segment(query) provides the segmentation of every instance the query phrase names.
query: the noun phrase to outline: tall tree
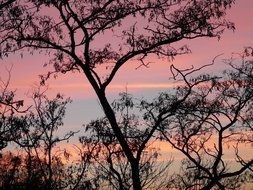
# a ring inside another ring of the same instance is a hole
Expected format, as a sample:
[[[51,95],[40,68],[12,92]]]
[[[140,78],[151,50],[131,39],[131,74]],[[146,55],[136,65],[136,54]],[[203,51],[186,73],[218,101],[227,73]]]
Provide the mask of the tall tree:
[[[133,189],[137,190],[141,189],[140,174],[140,156],[153,134],[155,130],[150,130],[150,134],[140,141],[140,146],[135,154],[120,127],[114,112],[106,96],[106,89],[122,66],[130,62],[134,59],[138,59],[141,65],[146,65],[145,58],[152,54],[162,57],[173,57],[179,54],[190,52],[186,45],[178,49],[172,47],[173,44],[184,39],[192,39],[200,37],[219,37],[225,28],[234,29],[233,24],[224,19],[225,12],[232,4],[235,0],[212,0],[208,1],[202,0],[141,0],[137,2],[133,0],[77,0],[67,1],[55,0],[51,1],[45,0],[24,1],[20,0],[10,7],[4,16],[4,24],[1,31],[2,40],[0,44],[2,55],[6,55],[10,52],[27,48],[30,50],[44,50],[53,56],[49,63],[53,65],[55,69],[42,78],[42,82],[52,74],[61,73],[76,70],[83,72],[96,93],[101,105],[113,131],[122,149],[130,164],[132,173]],[[97,68],[101,65],[108,67],[105,77]]]

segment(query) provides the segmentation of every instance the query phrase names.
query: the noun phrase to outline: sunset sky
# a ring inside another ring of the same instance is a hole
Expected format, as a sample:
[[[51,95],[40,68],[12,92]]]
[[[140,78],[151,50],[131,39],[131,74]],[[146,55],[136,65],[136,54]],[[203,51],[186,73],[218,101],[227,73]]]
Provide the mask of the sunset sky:
[[[223,58],[229,58],[233,52],[241,52],[245,46],[253,46],[253,21],[252,16],[253,12],[253,0],[238,0],[231,10],[228,11],[227,16],[229,20],[235,23],[236,31],[225,31],[220,40],[215,38],[211,39],[195,39],[187,42],[192,52],[191,54],[176,57],[172,62],[168,60],[158,60],[150,56],[150,68],[141,67],[137,69],[138,63],[124,66],[115,78],[113,82],[108,88],[107,93],[112,101],[118,94],[127,88],[129,93],[139,97],[151,98],[161,91],[168,90],[176,85],[173,81],[169,80],[170,76],[169,65],[174,64],[180,68],[191,67],[192,64],[196,67],[206,64],[211,63],[214,57],[220,54],[224,54],[217,59],[214,66],[204,71],[215,73],[225,68],[225,65],[222,61]],[[49,94],[60,92],[73,99],[73,103],[68,108],[67,114],[65,122],[67,129],[76,130],[80,129],[82,124],[87,122],[92,119],[96,119],[102,112],[101,108],[94,93],[83,75],[77,73],[73,74],[69,73],[68,75],[62,75],[56,79],[50,79],[48,83],[50,89]],[[0,61],[0,75],[4,81],[6,77],[6,72],[5,67],[9,68],[13,65],[11,81],[10,87],[17,90],[18,96],[22,97],[29,92],[32,86],[39,83],[39,74],[44,74],[50,69],[42,67],[48,58],[45,55],[36,53],[34,55],[24,54],[22,59],[18,53],[8,57]]]

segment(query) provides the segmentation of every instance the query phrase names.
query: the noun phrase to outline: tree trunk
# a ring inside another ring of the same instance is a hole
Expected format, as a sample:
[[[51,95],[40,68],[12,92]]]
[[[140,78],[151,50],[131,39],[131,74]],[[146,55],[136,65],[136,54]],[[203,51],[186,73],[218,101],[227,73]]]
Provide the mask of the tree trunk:
[[[131,166],[132,175],[133,189],[136,190],[142,190],[139,173],[139,160],[136,159],[133,154],[132,151],[127,142],[124,135],[118,125],[114,111],[112,108],[105,95],[105,91],[99,88],[99,87],[94,78],[90,72],[89,68],[83,68],[84,73],[89,81],[98,97],[104,112],[110,124],[119,143]]]
[[[215,186],[215,183],[212,181],[210,182],[205,186],[202,188],[200,189],[203,190],[209,190]]]
[[[142,188],[140,178],[139,163],[136,159],[135,161],[131,163],[132,177],[133,185],[133,189],[136,190],[142,190]]]

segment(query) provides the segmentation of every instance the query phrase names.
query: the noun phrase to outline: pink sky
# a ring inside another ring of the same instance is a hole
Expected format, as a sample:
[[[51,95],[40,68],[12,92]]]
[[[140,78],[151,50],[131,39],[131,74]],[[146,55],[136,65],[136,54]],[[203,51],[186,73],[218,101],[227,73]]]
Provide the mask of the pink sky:
[[[193,54],[179,56],[172,62],[165,60],[160,60],[150,57],[150,68],[146,68],[142,67],[136,70],[137,64],[131,64],[124,66],[116,76],[110,87],[106,90],[112,100],[120,92],[124,91],[127,85],[128,92],[136,95],[139,97],[145,97],[149,98],[154,97],[157,92],[171,88],[176,84],[170,84],[169,77],[170,77],[169,66],[172,63],[181,68],[193,66],[197,67],[211,62],[214,57],[219,54],[224,53],[222,57],[218,59],[214,67],[209,68],[209,72],[216,72],[222,70],[225,66],[220,59],[230,57],[232,52],[241,52],[245,46],[253,46],[253,21],[252,17],[253,4],[253,0],[238,0],[232,9],[228,13],[228,18],[235,23],[236,28],[235,32],[230,31],[226,31],[219,42],[217,39],[198,39],[187,42]],[[74,101],[69,107],[66,122],[67,128],[75,129],[79,129],[83,123],[102,115],[102,111],[91,88],[82,74],[70,74],[65,76],[61,76],[56,80],[50,79],[50,85],[51,89],[50,93],[55,93],[59,91],[71,97]],[[46,59],[42,54],[35,54],[33,55],[25,54],[22,60],[18,54],[12,55],[5,59],[0,61],[0,75],[3,79],[7,76],[4,67],[10,67],[10,64],[13,64],[11,87],[17,90],[18,94],[22,97],[33,85],[39,81],[38,75],[47,72],[48,68],[43,68],[42,66]]]
[[[170,76],[169,65],[174,64],[179,67],[184,68],[193,65],[197,67],[204,64],[210,63],[215,56],[224,52],[224,55],[217,60],[215,66],[209,68],[209,72],[216,72],[225,68],[220,58],[226,58],[230,56],[232,52],[241,52],[245,46],[253,46],[253,24],[252,19],[253,1],[249,0],[238,0],[232,9],[228,11],[227,17],[236,24],[236,28],[235,32],[230,31],[226,31],[219,42],[217,39],[207,39],[205,38],[192,40],[187,42],[193,54],[184,55],[176,57],[174,61],[170,62],[167,60],[158,60],[152,56],[149,59],[151,63],[149,68],[142,67],[136,70],[137,64],[132,63],[124,66],[116,76],[107,92],[111,96],[115,96],[120,92],[124,91],[127,85],[128,92],[141,96],[153,96],[156,91],[160,91],[171,87],[169,79]],[[43,68],[42,65],[48,59],[42,54],[35,54],[33,55],[25,54],[23,59],[18,54],[14,55],[11,55],[6,59],[0,61],[0,69],[1,78],[5,78],[6,71],[3,67],[10,67],[10,64],[13,64],[12,77],[12,82],[11,86],[15,89],[17,89],[22,97],[34,84],[39,82],[38,74],[46,74],[49,68]],[[68,74],[70,75],[60,76],[57,80],[51,79],[49,83],[52,89],[52,92],[60,91],[75,100],[96,99],[92,90],[82,74]]]
[[[224,52],[223,58],[229,57],[232,52],[241,52],[245,46],[253,46],[253,24],[252,19],[253,1],[249,0],[239,0],[229,12],[227,16],[231,21],[235,22],[236,28],[236,32],[226,31],[219,42],[217,39],[207,39],[205,38],[193,40],[187,42],[193,54],[179,56],[172,62],[165,60],[158,60],[155,58],[148,58],[152,62],[149,69],[143,67],[136,70],[137,64],[129,64],[125,66],[121,70],[116,76],[110,89],[116,93],[115,88],[119,88],[119,93],[127,85],[130,91],[135,91],[140,90],[143,88],[166,88],[165,84],[169,82],[168,79],[170,75],[169,68],[168,66],[172,63],[180,67],[190,67],[191,65],[198,66],[205,64],[210,63],[215,56]],[[29,88],[34,82],[38,82],[38,74],[46,73],[49,68],[41,68],[46,59],[43,54],[34,54],[33,56],[26,54],[22,60],[18,54],[9,56],[7,59],[0,61],[6,63],[0,65],[0,72],[1,76],[4,75],[4,71],[3,67],[12,63],[14,66],[12,73],[12,86],[19,88]],[[67,76],[62,76],[57,80],[51,80],[50,82],[55,88],[58,84],[60,89],[64,84],[63,92],[67,91],[68,88],[72,90],[75,89],[70,95],[74,98],[84,98],[91,95],[89,86],[83,76],[71,74]],[[224,64],[222,64],[220,60],[217,60],[216,66],[210,69],[211,71],[224,68]],[[158,87],[154,87],[156,83]],[[131,76],[128,75],[130,71]],[[83,93],[80,91],[87,91]]]

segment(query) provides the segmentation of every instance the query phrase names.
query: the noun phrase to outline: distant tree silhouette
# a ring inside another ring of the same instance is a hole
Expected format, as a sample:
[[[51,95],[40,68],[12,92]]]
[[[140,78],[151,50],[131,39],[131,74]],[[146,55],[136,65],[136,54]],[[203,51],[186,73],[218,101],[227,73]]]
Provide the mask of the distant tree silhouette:
[[[15,91],[11,90],[10,89],[9,84],[10,86],[11,73],[11,69],[6,69],[7,75],[8,75],[6,80],[4,80],[1,76],[0,79],[0,151],[7,146],[8,142],[12,141],[20,137],[18,132],[20,128],[22,125],[22,120],[21,120],[15,115],[18,113],[23,113],[27,111],[29,109],[23,109],[23,100],[17,100],[15,96]]]
[[[19,156],[17,156],[10,153],[3,155],[0,160],[0,185],[1,189],[6,190],[18,189],[15,187],[19,186],[21,189],[23,185],[22,182],[22,181],[19,176],[21,175],[21,162],[22,164],[21,157]]]
[[[44,183],[44,189],[61,189],[65,186],[58,181],[64,180],[63,173],[63,164],[59,155],[64,155],[59,153],[55,148],[55,146],[62,142],[69,140],[75,133],[71,131],[67,133],[62,137],[58,137],[56,133],[63,124],[63,120],[65,113],[66,105],[71,101],[68,99],[64,100],[62,95],[58,94],[55,98],[51,99],[47,98],[45,92],[41,92],[38,90],[33,93],[34,107],[23,117],[24,123],[25,122],[21,131],[21,138],[17,139],[15,142],[19,145],[26,151],[27,155],[27,175],[28,188],[33,181],[29,180],[33,178],[33,160],[38,161],[38,166],[42,175]]]
[[[0,185],[1,189],[8,190],[15,190],[22,189],[26,190],[33,189],[44,190],[48,189],[49,184],[47,179],[45,177],[46,173],[48,173],[48,164],[46,160],[42,156],[40,157],[34,156],[30,154],[25,155],[19,154],[21,155],[14,155],[17,153],[5,153],[0,160],[0,169],[1,173],[0,178]],[[52,173],[53,178],[51,182],[51,189],[68,189],[70,182],[66,176],[68,173],[67,166],[63,162],[61,157],[54,157],[51,163],[51,167],[53,170],[53,175]]]
[[[234,29],[233,24],[224,19],[225,12],[232,4],[234,0],[212,0],[208,1],[202,0],[177,0],[173,1],[163,0],[158,1],[154,0],[142,0],[138,2],[134,0],[92,0],[82,1],[78,0],[70,1],[64,1],[58,0],[50,1],[42,0],[22,1],[17,2],[12,6],[7,8],[2,18],[4,23],[1,27],[1,34],[0,51],[2,56],[6,56],[11,52],[27,48],[32,51],[34,50],[45,51],[53,57],[49,63],[53,65],[55,70],[49,72],[47,76],[42,76],[42,84],[51,74],[64,73],[77,70],[83,73],[90,83],[96,94],[113,131],[131,167],[131,177],[134,190],[141,189],[140,168],[140,162],[142,153],[147,145],[155,130],[150,130],[148,135],[142,140],[136,154],[132,151],[131,146],[120,127],[114,112],[106,96],[106,89],[122,66],[130,62],[134,59],[139,60],[141,66],[148,66],[144,59],[152,54],[162,57],[172,58],[177,55],[190,52],[186,45],[178,49],[172,47],[173,44],[184,39],[194,39],[200,37],[220,37],[225,28]],[[105,76],[96,69],[101,65],[108,68]]]
[[[18,131],[13,131],[14,134],[18,134],[18,138],[13,138],[12,141],[19,145],[19,151],[14,153],[4,153],[0,159],[0,169],[1,173],[0,178],[0,188],[6,190],[15,189],[36,189],[40,190],[53,189],[88,189],[86,177],[87,173],[88,163],[87,154],[81,156],[77,162],[78,157],[73,160],[68,160],[71,155],[67,149],[56,147],[61,145],[60,143],[66,142],[77,132],[70,132],[63,134],[63,137],[58,136],[59,128],[63,126],[63,119],[65,115],[66,106],[70,101],[70,99],[64,99],[61,94],[57,94],[55,98],[50,99],[45,95],[46,91],[41,91],[40,88],[33,93],[32,98],[34,102],[32,107],[27,111],[21,115],[14,116],[23,124],[19,126]]]

